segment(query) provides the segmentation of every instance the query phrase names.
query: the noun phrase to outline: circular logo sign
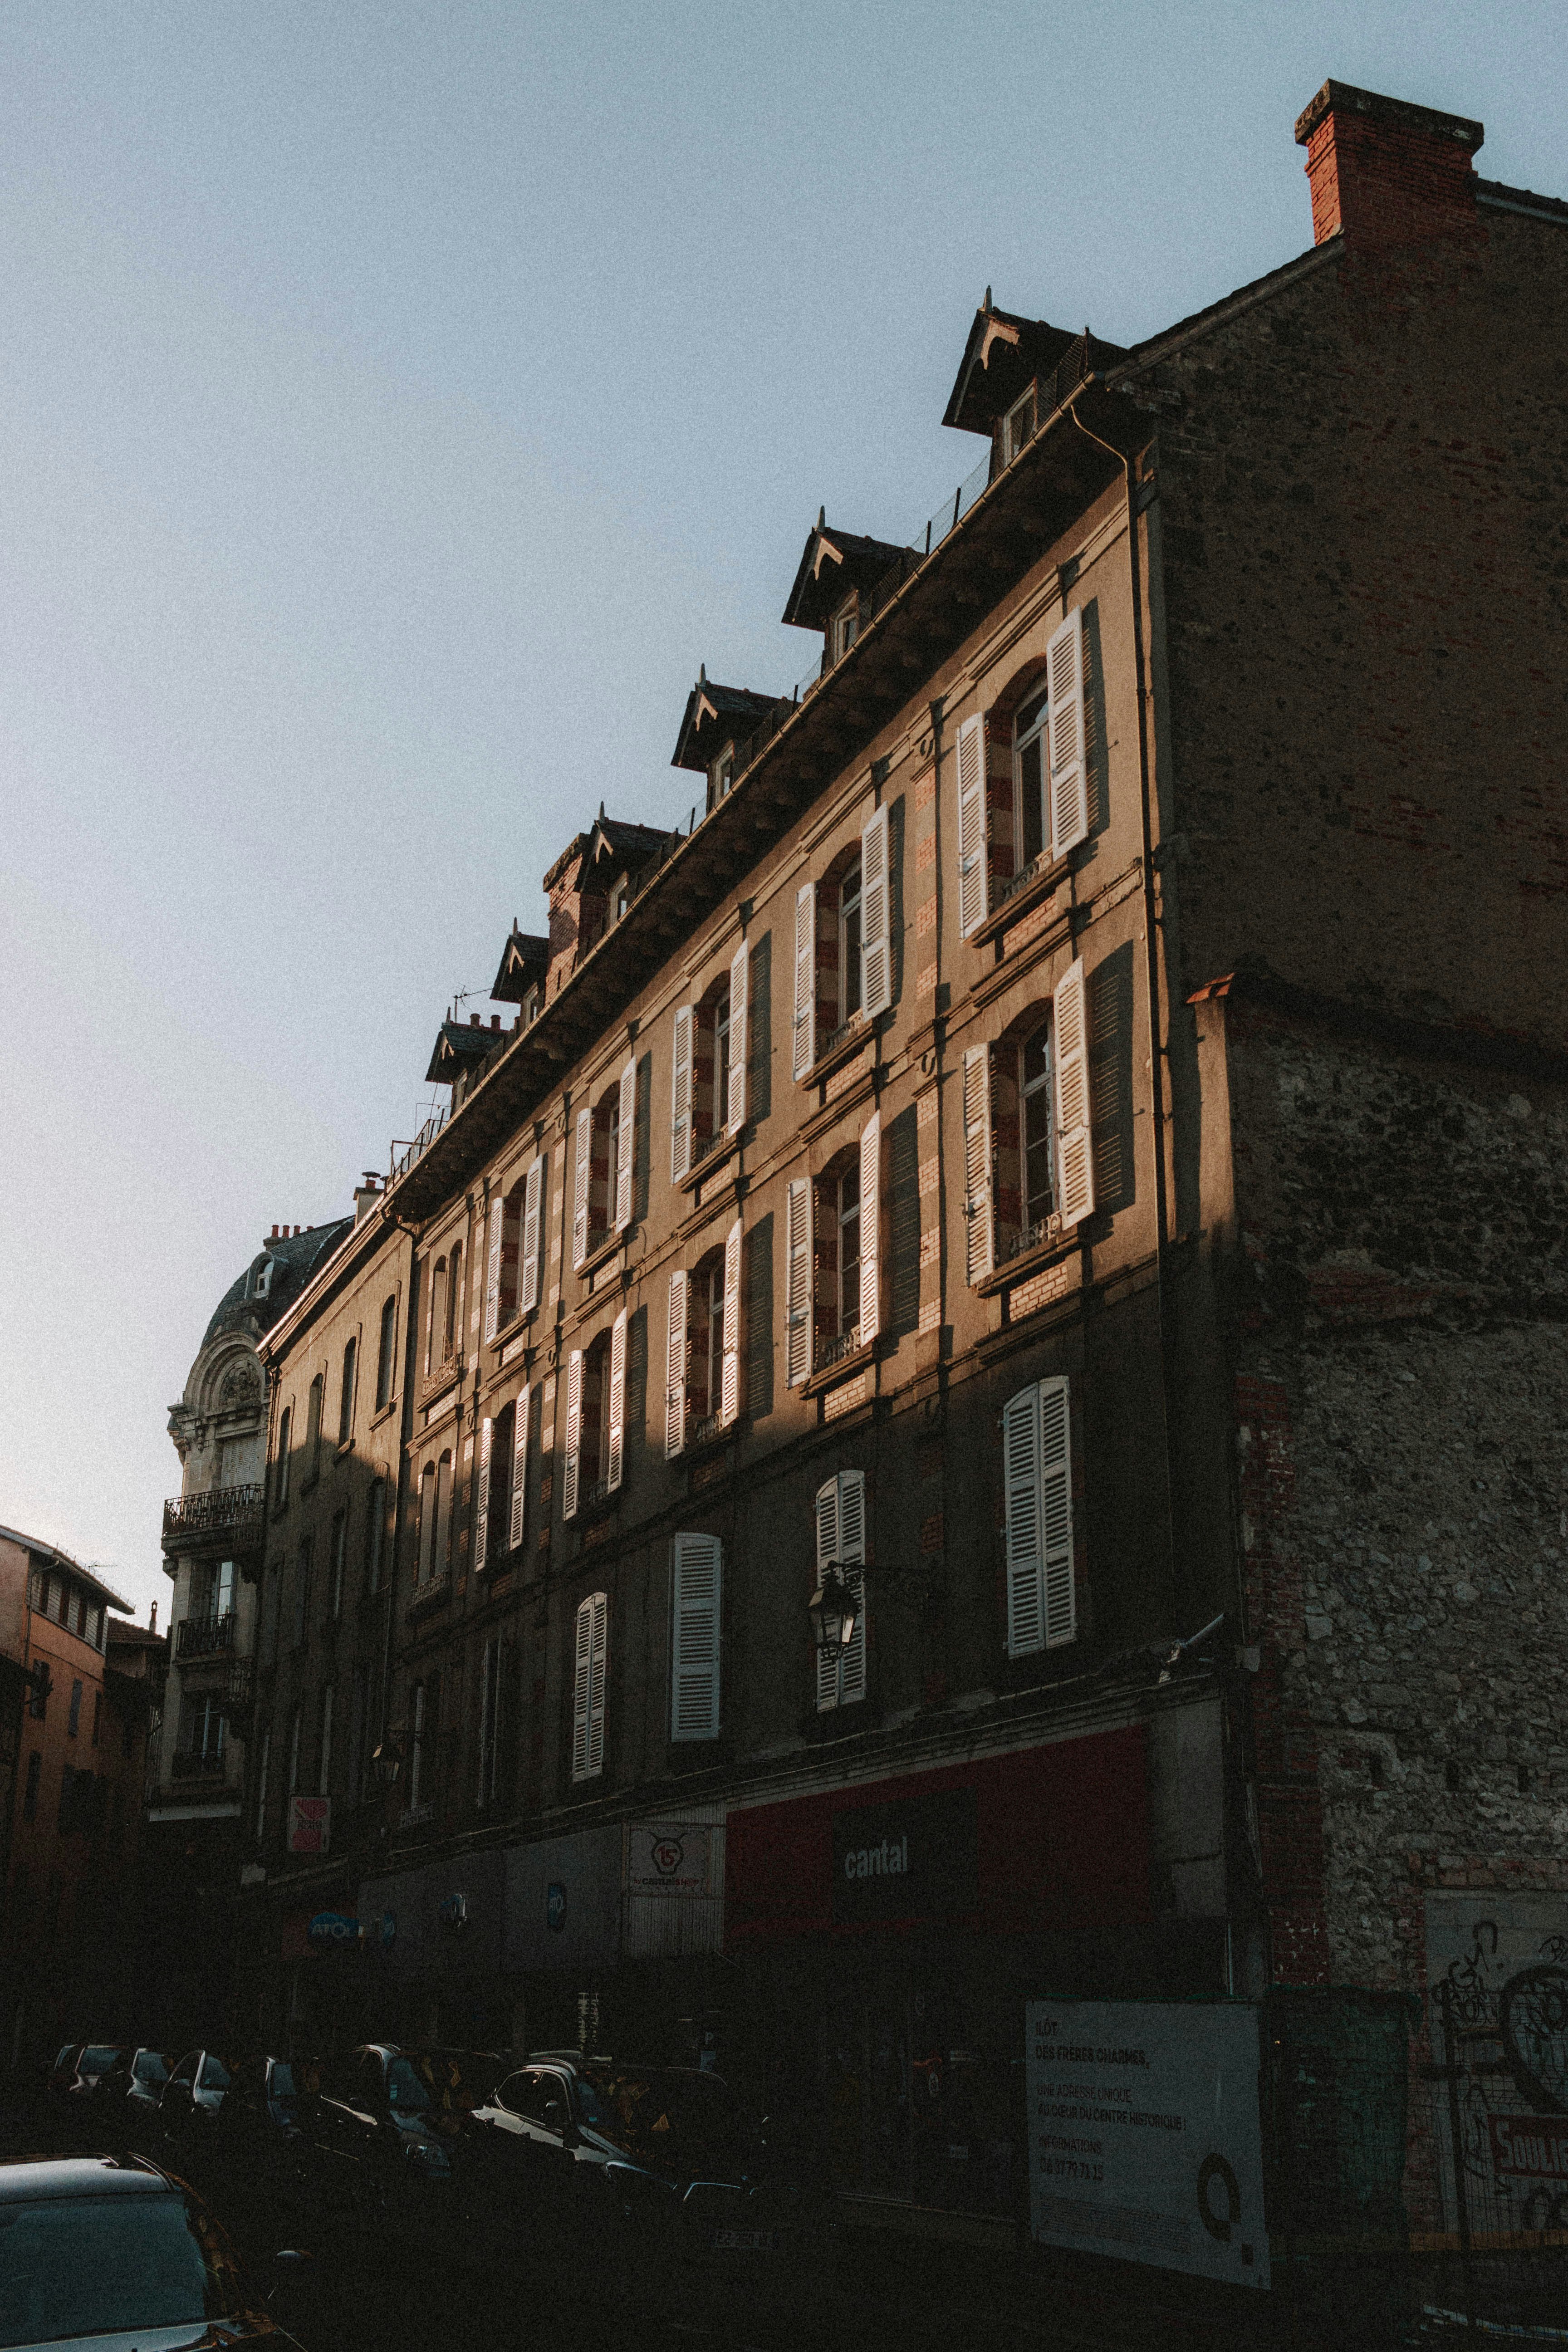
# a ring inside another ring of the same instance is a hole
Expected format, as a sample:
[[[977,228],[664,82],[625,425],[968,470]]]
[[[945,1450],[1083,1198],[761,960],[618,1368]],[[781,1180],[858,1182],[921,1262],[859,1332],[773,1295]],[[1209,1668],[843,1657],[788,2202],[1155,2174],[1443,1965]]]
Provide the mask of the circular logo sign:
[[[679,1869],[683,1859],[684,1848],[682,1840],[668,1834],[655,1839],[651,1845],[651,1858],[656,1871],[663,1877],[672,1876]]]

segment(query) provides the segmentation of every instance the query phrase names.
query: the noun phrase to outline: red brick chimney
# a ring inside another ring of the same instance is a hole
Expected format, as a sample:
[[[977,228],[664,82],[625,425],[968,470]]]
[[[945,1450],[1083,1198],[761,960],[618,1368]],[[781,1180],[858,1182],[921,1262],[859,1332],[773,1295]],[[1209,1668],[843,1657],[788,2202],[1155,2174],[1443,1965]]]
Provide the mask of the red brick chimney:
[[[1470,158],[1484,140],[1481,123],[1395,100],[1330,79],[1296,121],[1295,140],[1306,148],[1315,245],[1342,234],[1348,246],[1365,249],[1419,242],[1475,224],[1477,182]]]

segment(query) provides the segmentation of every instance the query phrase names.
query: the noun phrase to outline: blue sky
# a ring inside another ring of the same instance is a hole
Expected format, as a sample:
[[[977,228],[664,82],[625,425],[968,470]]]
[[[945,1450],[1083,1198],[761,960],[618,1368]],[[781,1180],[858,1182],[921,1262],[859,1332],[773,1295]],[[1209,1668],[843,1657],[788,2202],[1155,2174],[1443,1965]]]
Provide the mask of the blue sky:
[[[1002,305],[1131,341],[1310,244],[1295,115],[1328,75],[1484,119],[1483,173],[1560,194],[1568,58],[1561,5],[392,5],[10,4],[0,15],[0,1517],[103,1564],[140,1606],[160,1594],[159,1502],[179,1484],[165,1423],[214,1303],[274,1222],[324,1223],[423,1114],[422,1074],[446,1001],[491,977],[511,918],[540,928],[543,868],[595,809],[668,825],[686,816],[693,784],[668,763],[698,663],[726,682],[787,690],[812,652],[777,616],[818,504],[848,528],[901,539],[972,469],[980,446],[938,423],[972,313],[989,281]]]

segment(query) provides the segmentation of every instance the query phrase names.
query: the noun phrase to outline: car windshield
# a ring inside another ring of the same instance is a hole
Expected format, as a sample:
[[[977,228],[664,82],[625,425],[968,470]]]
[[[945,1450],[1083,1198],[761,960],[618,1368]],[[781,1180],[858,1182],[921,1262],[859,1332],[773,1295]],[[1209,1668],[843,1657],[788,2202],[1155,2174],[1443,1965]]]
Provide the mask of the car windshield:
[[[64,2045],[56,2061],[57,2072],[73,2065],[79,2045]]]
[[[85,2074],[100,2074],[106,2072],[121,2053],[117,2045],[91,2045],[83,2050],[79,2062],[79,2071]]]
[[[582,2070],[573,2083],[578,2119],[633,2154],[652,2162],[727,2146],[749,2136],[748,2119],[730,2086],[717,2077],[692,2070],[605,2067]]]
[[[278,2061],[274,2063],[271,2070],[269,2089],[272,2096],[280,2099],[292,2099],[296,2095],[292,2074],[288,2062]]]
[[[218,2058],[209,2054],[204,2062],[200,2081],[200,2088],[223,2091],[228,2087],[230,2079],[227,2069]]]
[[[167,2079],[168,2070],[163,2057],[156,2052],[142,2051],[134,2062],[133,2072],[137,2079],[144,2083],[162,2083]]]
[[[200,2324],[239,2308],[237,2283],[226,2247],[214,2230],[177,2196],[148,2193],[54,2199],[0,2205],[0,2347],[36,2346],[67,2338]]]
[[[500,2075],[502,2061],[488,2053],[437,2051],[404,2053],[393,2058],[386,2068],[390,2105],[403,2114],[468,2115],[491,2099]]]

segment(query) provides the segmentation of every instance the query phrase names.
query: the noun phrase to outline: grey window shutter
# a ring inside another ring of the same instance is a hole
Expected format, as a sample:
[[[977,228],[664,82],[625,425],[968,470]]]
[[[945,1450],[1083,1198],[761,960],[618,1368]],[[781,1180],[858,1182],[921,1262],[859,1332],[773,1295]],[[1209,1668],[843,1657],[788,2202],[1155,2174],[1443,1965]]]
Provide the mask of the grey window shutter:
[[[689,1004],[678,1007],[674,1014],[671,1111],[671,1181],[679,1181],[689,1173],[691,1162],[691,1107],[693,1008]]]
[[[521,1249],[521,1311],[526,1315],[536,1308],[540,1300],[543,1183],[545,1162],[542,1155],[531,1163],[525,1177]]]
[[[720,1413],[722,1426],[731,1426],[739,1412],[741,1288],[742,1245],[742,1222],[737,1218],[727,1234],[724,1256],[722,1352]]]
[[[624,1458],[626,1375],[627,1316],[624,1307],[616,1318],[612,1329],[609,1387],[609,1428],[607,1486],[610,1491],[618,1490],[622,1483]]]
[[[1068,1379],[1059,1376],[1041,1381],[1041,1513],[1045,1607],[1045,1638],[1047,1648],[1071,1641],[1077,1633],[1071,1496],[1070,1418]]]
[[[866,1633],[863,1566],[865,1558],[865,1474],[856,1470],[839,1473],[818,1491],[816,1501],[816,1554],[818,1572],[835,1560],[844,1570],[856,1607],[855,1627],[850,1645],[836,1653],[816,1653],[817,1706],[819,1711],[860,1700],[866,1692]]]
[[[625,1229],[631,1222],[633,1212],[633,1187],[636,1138],[636,1102],[637,1071],[635,1058],[626,1064],[619,1083],[616,1164],[614,1173],[615,1193],[615,1222],[617,1232]]]
[[[488,1342],[493,1339],[499,1325],[501,1281],[503,1229],[505,1211],[503,1199],[498,1194],[489,1210],[484,1328],[484,1339]]]
[[[704,1533],[679,1533],[672,1538],[671,1738],[679,1741],[717,1738],[720,1729],[721,1591],[721,1552],[718,1538]]]
[[[839,1481],[836,1475],[818,1490],[816,1500],[816,1550],[818,1579],[826,1568],[839,1559]],[[816,1664],[816,1704],[818,1711],[826,1711],[837,1705],[838,1659],[835,1654],[818,1649],[814,1653]]]
[[[816,1056],[816,883],[807,883],[798,890],[796,898],[794,972],[792,1066],[794,1076],[798,1080],[807,1075]]]
[[[726,1105],[720,1106],[729,1135],[740,1135],[747,1116],[747,1057],[749,956],[748,944],[743,940],[736,950],[731,964],[728,1096]]]
[[[568,1366],[563,1515],[568,1520],[575,1516],[578,1505],[582,1411],[583,1356],[580,1349],[571,1351]]]
[[[575,1617],[574,1693],[573,1780],[588,1778],[590,1748],[589,1730],[592,1693],[592,1665],[594,1601],[591,1597],[579,1605]]]
[[[667,1344],[666,1427],[666,1457],[674,1458],[685,1449],[687,1412],[688,1275],[679,1268],[670,1275]]]
[[[879,1331],[880,1116],[874,1112],[861,1134],[859,1148],[859,1242],[860,1255],[859,1339],[862,1346],[876,1339]]]
[[[517,1396],[515,1409],[513,1451],[510,1471],[510,1511],[509,1535],[510,1548],[515,1550],[523,1541],[526,1517],[526,1483],[531,1386],[526,1383]]]
[[[977,715],[966,719],[959,729],[955,752],[958,807],[959,903],[961,934],[966,938],[985,919],[988,909],[987,838],[985,798],[985,750],[984,719]]]
[[[984,1045],[968,1050],[964,1055],[963,1104],[965,1174],[966,1280],[972,1286],[992,1273],[994,1261],[994,1234],[990,1091],[990,1046]]]
[[[887,807],[878,809],[862,831],[862,975],[861,1003],[868,1019],[887,1010],[891,1001],[892,960],[890,929],[889,824]]]
[[[573,1262],[574,1267],[580,1266],[588,1255],[590,1192],[593,1135],[593,1112],[585,1107],[580,1110],[576,1120],[573,1236]]]
[[[1071,1225],[1089,1215],[1095,1205],[1090,1134],[1090,1098],[1085,981],[1082,961],[1072,963],[1053,996],[1052,1060],[1055,1084],[1061,1214],[1064,1225]]]
[[[587,1777],[596,1776],[602,1771],[604,1759],[607,1671],[607,1596],[603,1591],[592,1596]]]
[[[811,1248],[809,1185],[805,1179],[790,1182],[786,1196],[786,1385],[796,1386],[805,1380],[811,1369]]]
[[[489,1557],[489,1522],[493,1423],[489,1416],[481,1423],[477,1458],[474,1511],[474,1567],[476,1573],[483,1571]]]
[[[1047,650],[1047,674],[1051,848],[1058,858],[1089,836],[1089,820],[1084,684],[1082,614],[1076,609],[1068,614],[1050,638]]]

